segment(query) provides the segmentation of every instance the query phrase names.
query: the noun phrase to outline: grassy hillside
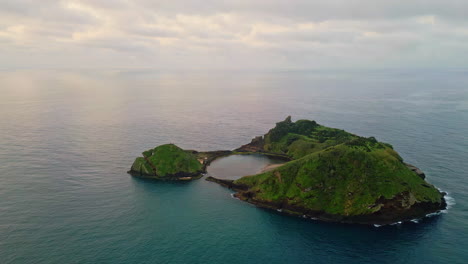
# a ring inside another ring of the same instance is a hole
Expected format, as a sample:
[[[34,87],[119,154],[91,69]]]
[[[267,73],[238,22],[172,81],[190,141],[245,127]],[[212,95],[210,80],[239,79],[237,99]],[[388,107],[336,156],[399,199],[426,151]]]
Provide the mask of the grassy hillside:
[[[375,213],[384,214],[387,220],[397,219],[401,216],[410,217],[443,208],[445,204],[442,193],[425,181],[423,177],[411,170],[390,144],[379,142],[373,137],[365,138],[340,130],[319,125],[315,121],[301,120],[294,122],[289,118],[279,123],[264,136],[255,138],[252,143],[242,146],[239,150],[254,150],[260,152],[286,154],[293,160],[271,171],[256,175],[244,177],[233,182],[233,186],[239,187],[238,197],[253,203],[273,208],[288,208],[293,214],[295,209],[298,213],[317,211],[331,215],[350,216],[361,216]]]
[[[357,138],[359,137],[343,130],[326,127],[318,124],[314,121],[304,120],[299,120],[296,122],[291,122],[290,116],[284,121],[280,122],[264,136],[264,150],[268,152],[272,152],[285,154],[294,159],[297,159],[314,152],[319,151]]]
[[[165,177],[177,174],[194,174],[203,170],[203,166],[197,159],[196,155],[182,149],[173,144],[165,144],[144,152],[142,157],[137,158],[133,164],[131,170],[135,172],[140,172],[145,175],[152,175],[156,177]]]
[[[290,162],[272,171],[257,175],[244,177],[234,183],[249,186],[254,199],[274,203],[283,203],[316,211],[323,211],[330,214],[351,215],[369,214],[379,210],[378,200],[383,198],[390,199],[402,193],[408,192],[412,200],[408,203],[429,201],[437,203],[441,202],[442,196],[433,186],[428,184],[416,174],[407,168],[398,154],[388,145],[378,142],[374,139],[358,138],[311,154]]]

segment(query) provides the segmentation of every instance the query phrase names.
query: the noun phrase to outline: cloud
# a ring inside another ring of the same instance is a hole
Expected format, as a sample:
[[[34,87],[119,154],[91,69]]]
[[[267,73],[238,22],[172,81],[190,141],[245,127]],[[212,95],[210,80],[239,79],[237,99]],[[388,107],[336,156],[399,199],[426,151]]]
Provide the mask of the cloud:
[[[0,4],[0,52],[4,55],[0,63],[0,68],[29,67],[141,67],[170,68],[257,68],[261,69],[280,68],[321,68],[446,67],[468,67],[467,43],[468,39],[468,1],[385,1],[367,0],[291,1],[267,0],[249,1],[245,0],[229,1],[162,0],[158,1],[142,0],[127,1],[91,0],[44,0],[39,2],[31,0],[3,0]]]

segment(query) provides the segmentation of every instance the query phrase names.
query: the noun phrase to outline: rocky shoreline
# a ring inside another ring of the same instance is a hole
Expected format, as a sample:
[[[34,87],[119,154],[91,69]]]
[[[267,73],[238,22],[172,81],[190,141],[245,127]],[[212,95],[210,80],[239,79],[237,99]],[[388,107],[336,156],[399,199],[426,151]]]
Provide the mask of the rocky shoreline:
[[[232,195],[238,199],[256,206],[257,207],[276,211],[283,214],[328,222],[336,222],[350,224],[377,225],[389,225],[394,223],[408,221],[424,217],[429,214],[443,210],[447,208],[447,204],[444,198],[440,204],[434,203],[424,203],[414,204],[409,207],[405,205],[402,199],[403,195],[395,197],[391,199],[381,199],[379,202],[383,209],[374,214],[355,216],[348,216],[329,214],[322,211],[313,211],[306,208],[288,205],[287,201],[281,203],[269,202],[255,199],[255,194],[248,191],[250,186],[236,184],[233,180],[220,179],[210,176],[204,180],[216,183],[220,185],[236,192]],[[443,193],[444,197],[447,194]]]

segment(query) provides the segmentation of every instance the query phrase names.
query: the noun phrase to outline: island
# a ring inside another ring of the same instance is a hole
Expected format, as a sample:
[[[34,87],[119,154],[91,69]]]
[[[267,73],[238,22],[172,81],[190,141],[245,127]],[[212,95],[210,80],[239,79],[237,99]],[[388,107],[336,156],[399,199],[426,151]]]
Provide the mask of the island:
[[[406,163],[390,144],[377,141],[374,137],[361,137],[339,129],[326,127],[309,120],[300,120],[293,122],[289,116],[264,135],[255,138],[249,143],[234,150],[203,152],[182,149],[172,144],[163,145],[151,150],[143,152],[143,157],[137,158],[129,171],[132,175],[148,178],[178,180],[188,180],[197,179],[202,176],[210,162],[220,157],[236,154],[260,154],[279,157],[287,161],[282,165],[255,175],[248,175],[236,180],[230,180],[207,177],[206,180],[217,183],[235,191],[235,197],[263,208],[272,209],[285,214],[334,222],[382,225],[419,218],[446,208],[445,194],[425,180],[425,174],[415,166]]]
[[[228,150],[222,151],[199,152],[194,150],[184,150],[173,144],[165,144],[143,152],[143,157],[136,158],[128,173],[134,176],[143,178],[163,180],[180,180],[184,181],[198,179],[205,173],[208,165],[217,158],[231,154],[234,152]]]

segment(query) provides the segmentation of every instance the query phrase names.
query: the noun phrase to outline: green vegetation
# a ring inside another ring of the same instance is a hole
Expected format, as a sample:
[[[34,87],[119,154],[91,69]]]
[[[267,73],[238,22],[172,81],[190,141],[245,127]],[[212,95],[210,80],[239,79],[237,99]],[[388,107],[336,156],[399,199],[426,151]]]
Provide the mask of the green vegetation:
[[[381,209],[374,204],[381,196],[388,199],[406,191],[412,194],[417,201],[440,202],[442,196],[434,187],[429,185],[421,178],[407,168],[395,151],[381,143],[373,143],[368,140],[360,139],[365,145],[353,145],[343,144],[320,151],[288,163],[272,171],[257,175],[244,177],[234,183],[249,185],[256,198],[268,202],[282,203],[286,202],[291,205],[318,211],[323,211],[331,214],[354,215],[371,213]]]
[[[134,162],[131,168],[132,171],[138,172],[142,174],[149,175],[154,175],[154,171],[150,164],[142,157],[138,157]]]
[[[143,152],[143,156],[136,159],[131,168],[131,171],[145,175],[161,178],[166,177],[171,177],[177,175],[181,177],[197,174],[202,172],[204,168],[203,164],[197,160],[197,156],[190,151],[186,151],[173,144],[165,144],[167,145],[162,145],[150,150]]]
[[[294,159],[300,158],[312,153],[313,153],[360,137],[349,133],[343,130],[325,127],[318,124],[314,121],[304,120],[299,120],[293,123],[289,116],[285,121],[277,123],[275,128],[271,129],[264,137],[264,150],[268,152],[273,152],[285,154]]]
[[[398,154],[389,144],[378,142],[374,137],[368,138],[360,137],[338,129],[329,128],[319,125],[313,121],[300,120],[293,124],[289,117],[284,121],[279,123],[264,136],[264,142],[263,151],[282,153],[290,156],[293,160],[271,171],[256,175],[243,177],[233,183],[242,186],[247,186],[248,200],[272,204],[286,205],[293,208],[300,208],[304,210],[319,211],[335,215],[351,216],[371,214],[380,210],[383,205],[382,200],[395,198],[399,195],[404,196],[400,202],[402,207],[408,208],[417,203],[427,203],[443,204],[443,195],[433,186],[426,182],[414,172],[409,169]]]

